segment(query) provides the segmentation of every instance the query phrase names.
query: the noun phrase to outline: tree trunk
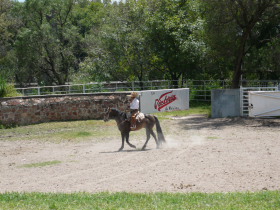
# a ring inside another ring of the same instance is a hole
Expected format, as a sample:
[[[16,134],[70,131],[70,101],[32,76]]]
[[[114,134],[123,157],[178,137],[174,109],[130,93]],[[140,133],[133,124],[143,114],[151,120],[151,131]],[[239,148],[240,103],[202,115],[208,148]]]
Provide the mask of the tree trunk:
[[[244,54],[243,56],[244,51],[243,53],[241,50],[238,52],[239,54],[237,58],[235,67],[234,74],[232,81],[232,88],[234,89],[238,89],[239,87],[240,80],[242,73],[242,67]]]
[[[179,72],[178,76],[176,73],[172,73],[174,74],[171,74],[172,82],[172,88],[176,88],[175,89],[179,88],[178,78],[179,79],[181,75]]]
[[[251,29],[252,28],[250,28],[245,31],[246,32],[242,35],[241,39],[240,46],[237,51],[236,63],[235,64],[234,75],[232,81],[232,88],[234,89],[238,89],[239,87],[241,77],[242,73],[242,65],[244,60],[244,56],[246,55],[245,49],[247,40],[249,36]]]

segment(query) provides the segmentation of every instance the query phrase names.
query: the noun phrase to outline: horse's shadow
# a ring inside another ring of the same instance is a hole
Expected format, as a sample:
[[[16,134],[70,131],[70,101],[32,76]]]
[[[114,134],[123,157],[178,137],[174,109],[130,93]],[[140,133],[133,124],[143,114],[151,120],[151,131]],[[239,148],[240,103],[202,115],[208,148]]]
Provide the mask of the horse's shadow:
[[[115,151],[108,151],[98,152],[101,154],[106,154],[121,153],[127,153],[125,152],[129,153],[140,152],[144,152],[152,150],[153,149],[146,149],[144,150],[138,149],[134,150],[127,150],[117,151],[119,150]]]

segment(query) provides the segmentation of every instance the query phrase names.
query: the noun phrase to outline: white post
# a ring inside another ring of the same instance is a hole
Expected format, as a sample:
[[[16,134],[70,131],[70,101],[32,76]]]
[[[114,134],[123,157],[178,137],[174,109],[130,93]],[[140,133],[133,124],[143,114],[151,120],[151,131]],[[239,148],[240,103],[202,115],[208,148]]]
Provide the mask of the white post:
[[[132,81],[132,91],[134,91],[134,81]]]
[[[85,84],[83,84],[83,92],[85,95]]]

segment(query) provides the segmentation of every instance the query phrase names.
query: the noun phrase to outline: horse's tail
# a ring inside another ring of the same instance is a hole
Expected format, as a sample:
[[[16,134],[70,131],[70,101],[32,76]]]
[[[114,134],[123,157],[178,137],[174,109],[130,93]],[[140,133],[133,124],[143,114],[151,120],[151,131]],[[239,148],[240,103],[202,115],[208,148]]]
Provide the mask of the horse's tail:
[[[161,128],[158,118],[155,116],[154,116],[156,123],[156,129],[158,137],[158,140],[160,144],[167,142],[166,141]]]

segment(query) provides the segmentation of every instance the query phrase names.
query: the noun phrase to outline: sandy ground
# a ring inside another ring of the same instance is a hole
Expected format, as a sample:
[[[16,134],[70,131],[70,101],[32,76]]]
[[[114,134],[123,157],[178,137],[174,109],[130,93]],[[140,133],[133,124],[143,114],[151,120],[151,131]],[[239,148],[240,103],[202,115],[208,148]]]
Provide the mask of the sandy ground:
[[[223,192],[246,191],[280,190],[280,119],[246,119],[242,118],[220,119],[207,119],[202,116],[192,116],[163,121],[163,126],[168,144],[161,149],[155,149],[155,142],[151,138],[146,151],[134,150],[126,144],[123,152],[116,152],[121,144],[119,135],[114,139],[107,139],[101,142],[89,141],[78,143],[63,143],[57,144],[48,142],[24,141],[0,141],[0,193],[13,191],[24,192],[97,192],[104,191],[117,192],[121,191],[134,192]],[[55,160],[61,161],[60,164],[41,167],[26,168],[21,165]],[[146,138],[143,134],[143,140],[131,138],[131,143],[136,144],[137,148],[141,148]]]

